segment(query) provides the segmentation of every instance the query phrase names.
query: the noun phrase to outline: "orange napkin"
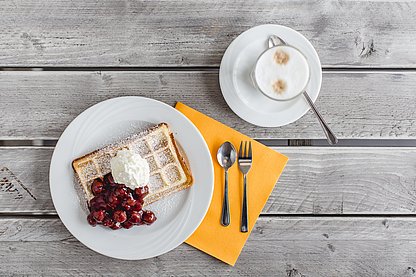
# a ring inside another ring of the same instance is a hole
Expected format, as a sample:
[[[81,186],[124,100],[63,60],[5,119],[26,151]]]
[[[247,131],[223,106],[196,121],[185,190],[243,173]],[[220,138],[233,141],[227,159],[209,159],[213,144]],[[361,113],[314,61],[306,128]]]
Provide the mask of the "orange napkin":
[[[236,262],[253,227],[287,162],[287,157],[263,145],[211,118],[179,102],[175,107],[192,121],[204,138],[210,150],[214,168],[214,190],[211,204],[205,217],[195,232],[187,239],[187,243],[233,266]],[[229,182],[230,224],[227,228],[220,224],[223,198],[224,178],[224,171],[217,162],[216,157],[217,150],[223,142],[229,141],[238,149],[242,140],[252,141],[253,153],[253,164],[248,176],[248,203],[249,233],[240,233],[240,227],[243,187],[243,179],[236,162],[229,170]]]

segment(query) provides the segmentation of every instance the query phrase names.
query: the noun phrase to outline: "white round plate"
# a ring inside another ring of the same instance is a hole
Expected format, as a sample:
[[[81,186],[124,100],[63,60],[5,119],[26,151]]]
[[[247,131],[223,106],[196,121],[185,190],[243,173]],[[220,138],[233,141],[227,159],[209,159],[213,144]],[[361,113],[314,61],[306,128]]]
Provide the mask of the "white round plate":
[[[87,109],[71,122],[58,141],[52,159],[50,169],[50,189],[54,205],[60,218],[68,230],[82,243],[93,250],[107,256],[122,259],[135,260],[144,259],[160,255],[173,249],[185,241],[196,229],[203,219],[208,209],[213,191],[213,180],[214,172],[210,152],[202,136],[194,125],[182,114],[171,106],[152,99],[131,96],[111,99],[97,104]],[[163,122],[168,123],[176,139],[183,150],[189,162],[194,179],[194,184],[191,188],[174,194],[157,202],[146,208],[154,211],[157,217],[156,222],[149,226],[135,226],[129,229],[112,230],[99,225],[93,227],[88,224],[86,218],[87,214],[82,208],[75,188],[76,184],[71,164],[73,160],[98,148],[127,136],[143,128],[144,122],[156,124]]]
[[[229,107],[240,117],[244,120],[255,125],[265,127],[276,127],[285,125],[294,122],[305,114],[309,109],[308,104],[302,95],[290,101],[274,101],[265,96],[254,87],[251,80],[250,74],[258,57],[268,48],[268,37],[271,35],[276,35],[281,38],[288,44],[298,48],[306,57],[310,66],[311,75],[309,83],[306,90],[314,102],[317,98],[320,90],[322,78],[322,72],[320,60],[312,44],[300,33],[290,28],[279,25],[268,24],[254,27],[240,34],[229,46],[225,52],[221,63],[219,77],[220,85],[222,93]]]

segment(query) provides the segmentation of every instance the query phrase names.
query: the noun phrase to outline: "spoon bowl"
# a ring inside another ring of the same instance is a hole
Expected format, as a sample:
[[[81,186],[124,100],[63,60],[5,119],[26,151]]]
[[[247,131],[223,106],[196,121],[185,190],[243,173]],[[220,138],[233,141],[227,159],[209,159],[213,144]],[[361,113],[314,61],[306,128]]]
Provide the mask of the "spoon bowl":
[[[229,142],[228,141],[224,143],[223,143],[218,150],[217,155],[217,159],[220,166],[227,170],[229,168],[235,163],[236,159],[236,150],[233,145]]]

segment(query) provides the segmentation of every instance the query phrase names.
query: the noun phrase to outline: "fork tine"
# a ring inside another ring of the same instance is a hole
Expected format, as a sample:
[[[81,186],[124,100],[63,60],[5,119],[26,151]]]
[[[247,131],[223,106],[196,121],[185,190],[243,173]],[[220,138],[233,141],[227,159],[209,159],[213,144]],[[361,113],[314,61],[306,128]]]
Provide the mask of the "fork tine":
[[[250,159],[252,159],[252,148],[251,141],[249,142],[248,157]]]
[[[242,153],[242,146],[243,142],[242,140],[240,144],[238,157],[239,159],[243,158]]]
[[[247,143],[248,142],[244,141],[244,158],[247,158]]]

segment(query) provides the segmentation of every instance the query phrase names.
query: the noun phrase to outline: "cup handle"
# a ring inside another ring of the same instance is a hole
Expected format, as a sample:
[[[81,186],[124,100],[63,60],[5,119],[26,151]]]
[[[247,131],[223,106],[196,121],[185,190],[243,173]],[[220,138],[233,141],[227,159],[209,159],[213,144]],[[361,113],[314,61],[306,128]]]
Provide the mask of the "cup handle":
[[[286,45],[285,41],[283,40],[279,37],[275,35],[270,35],[268,39],[268,47],[270,48],[281,45]]]

